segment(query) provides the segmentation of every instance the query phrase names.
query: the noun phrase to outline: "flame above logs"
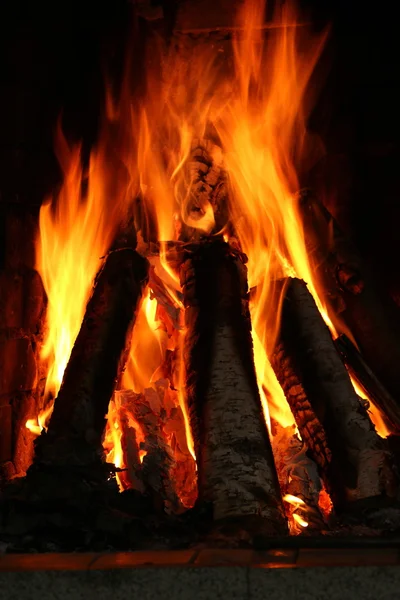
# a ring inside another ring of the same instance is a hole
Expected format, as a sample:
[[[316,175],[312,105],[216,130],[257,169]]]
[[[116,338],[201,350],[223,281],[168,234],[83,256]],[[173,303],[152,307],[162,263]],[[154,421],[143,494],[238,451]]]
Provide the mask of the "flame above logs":
[[[305,283],[296,279],[290,279],[287,283],[282,311],[281,341],[295,362],[297,374],[302,382],[313,411],[323,427],[332,456],[325,456],[322,463],[317,442],[309,445],[316,450],[315,459],[320,465],[327,486],[332,495],[334,504],[338,508],[343,508],[354,502],[374,498],[395,498],[397,483],[391,464],[391,458],[384,441],[377,434],[360,400],[355,392],[348,374],[335,347],[329,329],[325,324]],[[306,429],[304,422],[298,417],[302,432]]]
[[[52,464],[89,464],[98,458],[108,405],[116,384],[122,373],[127,356],[125,351],[135,317],[135,313],[147,276],[147,261],[131,248],[122,248],[113,251],[108,255],[96,279],[93,294],[88,303],[83,321],[72,351],[55,404],[48,430],[37,440],[36,455],[41,462]]]
[[[37,441],[36,464],[88,465],[99,457],[108,401],[108,425],[103,447],[109,460],[125,470],[118,473],[120,488],[141,493],[157,511],[176,513],[195,504],[195,462],[197,458],[199,497],[195,509],[210,504],[214,521],[243,520],[254,531],[269,535],[285,534],[288,528],[280,491],[284,491],[290,522],[309,531],[321,531],[328,524],[319,505],[321,474],[338,510],[360,501],[392,501],[397,484],[385,443],[376,433],[331,339],[337,324],[326,307],[326,285],[314,277],[312,257],[320,258],[318,236],[337,244],[337,236],[324,235],[331,230],[323,210],[305,212],[305,197],[296,197],[298,155],[305,156],[306,127],[303,96],[325,41],[325,34],[310,37],[305,45],[286,5],[277,21],[280,28],[266,36],[263,27],[265,6],[263,0],[247,0],[236,19],[241,29],[232,39],[232,69],[219,70],[210,48],[203,54],[194,47],[193,64],[165,48],[166,82],[157,81],[158,71],[149,71],[144,102],[139,107],[128,94],[115,110],[109,110],[109,120],[122,137],[119,169],[108,176],[118,189],[107,196],[102,176],[107,152],[93,168],[102,200],[98,216],[90,225],[94,237],[104,218],[105,197],[117,198],[127,208],[137,196],[135,222],[142,251],[151,261],[150,284],[142,296],[149,263],[129,247],[110,253],[99,274],[66,370],[47,433]],[[364,328],[365,316],[374,303],[340,246],[328,268],[348,303],[347,315],[367,353],[371,352],[373,328]],[[75,177],[70,178],[79,216],[81,177],[79,155],[75,156]],[[378,367],[389,383],[395,381],[394,361],[382,357]],[[131,349],[124,376],[126,338],[135,320]],[[84,232],[91,215],[86,211],[79,222]],[[85,288],[77,314],[83,312],[87,294]],[[247,275],[255,293],[249,303]],[[391,340],[386,322],[381,339]],[[291,276],[283,295],[281,278]],[[118,210],[111,229],[125,211]],[[391,421],[399,419],[392,406]],[[305,223],[309,246],[302,230]],[[248,256],[248,273],[243,252]]]

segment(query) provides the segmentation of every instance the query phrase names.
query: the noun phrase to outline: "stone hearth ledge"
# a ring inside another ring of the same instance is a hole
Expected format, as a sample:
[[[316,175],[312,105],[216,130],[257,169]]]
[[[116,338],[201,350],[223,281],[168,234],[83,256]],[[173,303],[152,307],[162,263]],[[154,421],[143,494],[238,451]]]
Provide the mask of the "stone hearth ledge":
[[[253,569],[247,566],[235,566],[203,567],[185,566],[169,567],[156,565],[121,569],[116,568],[118,561],[106,561],[106,557],[99,557],[93,562],[92,554],[92,564],[88,563],[82,570],[0,571],[1,600],[29,600],[36,598],[43,600],[89,600],[94,599],[109,600],[125,600],[130,597],[151,600],[162,597],[168,600],[214,599],[239,600],[296,600],[320,599],[329,600],[394,600],[399,597],[400,581],[400,570],[398,566],[325,567],[275,568]],[[57,562],[54,555],[47,555],[47,569],[67,569],[68,560]],[[118,566],[132,567],[135,563],[126,561]],[[25,560],[25,565],[30,564],[26,557],[19,556]],[[31,560],[30,566],[36,561]]]

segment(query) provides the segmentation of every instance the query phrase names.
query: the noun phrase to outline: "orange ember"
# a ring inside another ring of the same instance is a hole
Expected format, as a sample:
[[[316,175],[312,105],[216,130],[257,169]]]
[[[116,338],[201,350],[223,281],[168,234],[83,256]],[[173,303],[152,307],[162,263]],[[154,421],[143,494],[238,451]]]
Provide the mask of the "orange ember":
[[[289,504],[291,508],[290,512],[291,512],[292,521],[289,521],[290,525],[290,529],[291,533],[295,535],[301,533],[301,530],[308,527],[308,523],[305,519],[300,513],[301,512],[306,513],[307,507],[305,503],[302,499],[291,494],[287,494],[283,497],[283,501]]]

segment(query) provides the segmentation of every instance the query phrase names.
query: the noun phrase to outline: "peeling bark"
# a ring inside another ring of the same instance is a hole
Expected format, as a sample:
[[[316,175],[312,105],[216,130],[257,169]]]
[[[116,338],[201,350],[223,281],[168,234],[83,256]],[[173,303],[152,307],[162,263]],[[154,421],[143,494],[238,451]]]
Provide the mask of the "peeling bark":
[[[286,524],[272,452],[263,416],[254,368],[250,318],[248,306],[247,273],[242,256],[236,253],[225,243],[218,239],[187,247],[181,269],[181,284],[184,292],[186,331],[184,354],[185,359],[187,400],[197,456],[200,500],[212,503],[215,520],[242,517],[257,517],[258,525],[264,533],[279,534],[286,532]]]
[[[128,390],[119,392],[121,399],[121,413],[129,422],[133,416],[135,423],[130,430],[140,427],[140,436],[142,440],[139,446],[144,455],[142,463],[138,465],[136,474],[144,485],[144,489],[152,499],[157,510],[164,510],[169,513],[180,513],[187,504],[193,505],[196,489],[196,478],[194,461],[187,449],[183,416],[177,405],[177,393],[169,387],[169,382],[165,380],[158,380],[151,388],[147,388],[140,395]],[[135,432],[134,439],[138,439]]]
[[[305,283],[297,279],[289,279],[282,309],[282,321],[280,337],[295,365],[297,375],[301,382],[315,414],[324,429],[328,445],[332,453],[329,469],[323,472],[325,481],[332,498],[335,508],[342,508],[358,500],[365,500],[375,498],[377,502],[393,498],[396,492],[397,484],[391,465],[391,457],[386,444],[377,434],[367,414],[366,410],[355,393],[346,369],[336,349],[330,334]]]

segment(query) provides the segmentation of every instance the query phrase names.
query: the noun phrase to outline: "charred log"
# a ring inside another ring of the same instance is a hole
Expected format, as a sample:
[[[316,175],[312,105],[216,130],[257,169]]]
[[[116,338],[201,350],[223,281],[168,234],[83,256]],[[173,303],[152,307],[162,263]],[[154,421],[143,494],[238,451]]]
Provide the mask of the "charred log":
[[[278,534],[287,531],[272,451],[264,421],[254,368],[247,286],[247,272],[242,256],[235,252],[225,243],[218,239],[197,245],[188,246],[184,255],[180,274],[184,295],[186,328],[184,355],[185,359],[187,400],[194,439],[198,468],[199,500],[212,503],[214,520],[246,518],[257,521],[257,527],[265,533]]]
[[[54,409],[47,433],[42,433],[36,444],[36,460],[42,463],[55,464],[89,464],[99,458],[108,405],[123,369],[127,353],[126,349],[135,317],[135,313],[147,275],[147,261],[130,248],[124,248],[110,253],[97,277],[93,293],[87,305],[85,317],[73,348],[69,362],[65,371],[61,388],[55,402]]]
[[[398,374],[398,366],[400,362],[400,319],[395,305],[380,292],[360,255],[353,245],[340,229],[336,221],[323,205],[307,190],[301,192],[299,200],[311,263],[325,293],[325,300],[339,319],[337,328],[343,331],[341,325],[345,325],[354,337],[361,352],[368,364],[373,365],[376,375],[397,403],[400,403],[400,378]],[[389,405],[386,410],[394,417],[392,409]],[[398,416],[395,423],[399,425]]]
[[[297,279],[289,279],[282,308],[282,322],[280,337],[286,351],[291,357],[297,378],[302,382],[306,395],[317,418],[323,427],[332,456],[328,467],[322,470],[326,486],[332,497],[336,509],[347,508],[356,501],[365,501],[373,499],[375,503],[384,503],[395,496],[397,483],[391,467],[391,457],[385,442],[377,434],[364,407],[355,393],[347,371],[336,349],[330,334],[305,283]]]
[[[389,429],[396,433],[400,433],[400,410],[399,406],[384,387],[375,375],[373,371],[348,337],[344,333],[335,340],[335,344],[345,363],[349,371],[367,395],[381,411],[383,418]]]
[[[228,219],[227,188],[225,171],[222,166],[222,149],[208,139],[193,140],[192,149],[186,166],[187,176],[183,183],[184,189],[182,193],[183,197],[189,192],[183,204],[183,222],[180,239],[184,241],[192,241],[200,239],[205,231],[209,233],[221,230],[227,223]]]
[[[280,338],[277,343],[273,353],[270,359],[272,366],[290,407],[302,438],[307,445],[321,473],[325,474],[325,479],[328,478],[329,467],[331,460],[331,452],[328,445],[324,429],[320,422],[316,416],[305,391],[297,370],[294,358],[287,350],[285,345]]]

